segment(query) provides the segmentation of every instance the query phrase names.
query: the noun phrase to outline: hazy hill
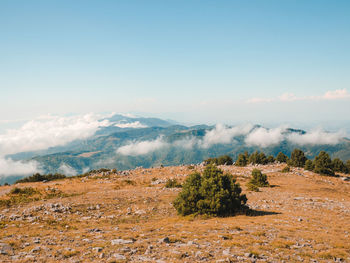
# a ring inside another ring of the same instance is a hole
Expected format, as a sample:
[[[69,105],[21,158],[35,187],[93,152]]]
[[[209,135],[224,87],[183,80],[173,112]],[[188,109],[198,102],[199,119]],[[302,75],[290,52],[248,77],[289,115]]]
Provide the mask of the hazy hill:
[[[147,168],[162,165],[174,165],[199,163],[207,158],[227,154],[235,159],[239,153],[246,151],[251,153],[257,150],[276,156],[280,151],[289,155],[294,148],[300,148],[306,153],[308,158],[314,158],[321,150],[325,150],[333,157],[338,157],[344,160],[350,159],[350,140],[343,138],[333,143],[323,139],[329,134],[315,134],[325,143],[306,143],[301,145],[289,140],[289,136],[296,136],[300,139],[313,139],[314,135],[299,129],[286,128],[281,131],[274,129],[270,129],[259,126],[236,127],[200,125],[189,127],[154,118],[139,118],[115,115],[108,119],[111,125],[99,129],[94,136],[84,140],[77,140],[62,146],[54,147],[45,150],[33,152],[20,153],[10,156],[16,160],[38,161],[44,173],[68,172],[70,174],[82,173],[87,170],[105,167],[121,170],[131,169],[141,166]],[[277,143],[266,144],[268,140],[274,141],[274,137],[281,138]],[[253,143],[247,143],[247,137],[255,135]],[[260,138],[263,131],[265,137]],[[334,134],[328,136],[333,138]]]

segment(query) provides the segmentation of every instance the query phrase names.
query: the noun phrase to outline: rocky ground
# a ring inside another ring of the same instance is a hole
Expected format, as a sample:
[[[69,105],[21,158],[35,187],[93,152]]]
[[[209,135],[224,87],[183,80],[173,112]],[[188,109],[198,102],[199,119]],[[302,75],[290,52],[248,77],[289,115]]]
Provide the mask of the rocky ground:
[[[166,179],[175,178],[181,182],[193,171],[192,167],[183,166],[146,169],[139,168],[131,171],[114,173],[108,172],[93,174],[87,177],[61,180],[43,183],[30,183],[0,187],[0,200],[8,200],[12,194],[8,192],[15,187],[32,187],[37,190],[32,199],[25,197],[8,206],[0,202],[0,262],[164,262],[350,262],[350,183],[341,177],[337,178],[324,177],[301,169],[293,169],[288,173],[280,173],[284,165],[277,164],[257,167],[267,174],[272,187],[262,188],[260,192],[248,192],[245,186],[254,167],[221,166],[222,169],[236,176],[248,198],[248,206],[257,211],[254,216],[240,215],[225,218],[187,217],[178,216],[171,203],[181,189],[177,188],[165,188]],[[193,169],[202,170],[202,166],[197,166]]]

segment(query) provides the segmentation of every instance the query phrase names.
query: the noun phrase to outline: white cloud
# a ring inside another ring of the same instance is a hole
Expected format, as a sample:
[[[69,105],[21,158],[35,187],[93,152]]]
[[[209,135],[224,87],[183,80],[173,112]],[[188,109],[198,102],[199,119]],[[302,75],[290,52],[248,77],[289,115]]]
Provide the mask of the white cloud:
[[[38,163],[34,161],[27,162],[17,161],[13,161],[12,159],[0,157],[0,178],[5,177],[17,175],[29,175],[33,174],[37,172],[41,172],[40,168]]]
[[[279,96],[279,100],[282,101],[295,101],[301,99],[297,97],[292,93],[284,93],[286,94],[281,94],[283,95]]]
[[[280,102],[290,102],[294,101],[311,100],[339,100],[350,99],[350,93],[345,89],[337,89],[339,90],[328,91],[326,92],[322,95],[317,95],[311,96],[299,97],[292,93],[286,93],[274,98],[261,98],[257,97],[249,99],[245,102],[250,103],[259,103]]]
[[[117,153],[124,155],[129,155],[134,156],[147,154],[151,152],[153,152],[169,145],[169,144],[163,141],[162,137],[160,137],[155,140],[137,142],[131,143],[127,145],[121,147],[117,149]]]
[[[78,174],[78,172],[72,167],[64,163],[62,164],[61,165],[58,170],[59,173],[62,173],[67,176],[74,176]]]
[[[130,118],[136,118],[138,117],[133,114],[129,113],[118,113],[118,115],[119,115]]]
[[[26,123],[20,128],[7,130],[4,134],[0,134],[0,156],[22,152],[46,149],[55,146],[63,145],[74,140],[87,138],[91,136],[102,126],[106,126],[109,124],[108,120],[100,121],[101,116],[90,114],[80,116],[61,117],[57,116],[43,116]]]
[[[194,146],[198,144],[198,140],[197,139],[193,137],[189,137],[189,138],[178,140],[173,142],[172,145],[172,146],[176,147],[180,147],[189,150],[187,149],[192,149]]]
[[[123,128],[144,128],[149,127],[145,125],[140,123],[139,121],[134,121],[136,122],[128,123],[119,123],[115,124],[116,127]]]
[[[332,100],[343,99],[350,98],[350,94],[348,93],[346,89],[338,89],[340,90],[331,91],[327,91],[322,97],[323,99],[328,100]]]
[[[300,134],[294,133],[287,136],[287,139],[291,142],[300,145],[334,145],[340,143],[342,139],[346,136],[345,132],[341,131],[334,133],[332,133],[326,132],[321,129],[317,129],[310,132],[304,134]]]
[[[207,131],[202,141],[200,143],[199,141],[199,146],[205,148],[212,146],[210,145],[219,144],[227,144],[232,142],[233,138],[240,135],[244,135],[249,133],[253,126],[252,125],[238,126],[230,128],[222,124],[217,124],[215,128],[209,131]]]
[[[253,146],[266,147],[276,145],[283,141],[284,137],[283,132],[284,132],[286,128],[284,127],[280,127],[272,129],[268,129],[264,128],[261,127],[254,130],[250,133],[249,133],[245,139],[246,144],[249,145]]]

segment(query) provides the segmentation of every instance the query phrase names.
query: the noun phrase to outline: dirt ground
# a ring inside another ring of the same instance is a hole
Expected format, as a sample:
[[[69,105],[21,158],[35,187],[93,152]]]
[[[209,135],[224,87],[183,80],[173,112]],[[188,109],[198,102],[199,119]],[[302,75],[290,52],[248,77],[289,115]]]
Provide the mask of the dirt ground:
[[[248,199],[248,206],[257,212],[255,216],[240,215],[222,218],[195,217],[191,216],[183,217],[177,214],[171,203],[182,188],[165,188],[166,179],[175,178],[182,183],[193,170],[186,166],[145,169],[140,168],[126,172],[111,173],[107,172],[91,175],[87,177],[60,180],[43,183],[29,183],[0,187],[0,199],[4,200],[9,198],[7,191],[15,187],[32,187],[43,193],[55,193],[50,195],[41,195],[32,200],[24,200],[10,207],[0,206],[0,262],[163,262],[350,262],[350,183],[339,178],[324,177],[301,169],[294,168],[288,173],[279,172],[285,165],[278,164],[255,167],[220,166],[220,168],[235,175]],[[272,187],[260,188],[259,192],[247,192],[245,184],[249,179],[253,168],[261,169],[266,174]],[[194,169],[199,171],[204,168],[197,165]]]

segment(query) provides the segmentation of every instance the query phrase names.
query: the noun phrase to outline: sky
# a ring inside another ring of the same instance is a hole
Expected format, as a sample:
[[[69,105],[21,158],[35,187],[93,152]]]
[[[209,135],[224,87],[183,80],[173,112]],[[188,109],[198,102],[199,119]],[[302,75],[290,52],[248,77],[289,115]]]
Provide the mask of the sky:
[[[321,126],[331,129],[337,129],[350,124],[350,1],[299,0],[279,1],[190,1],[130,1],[100,1],[78,0],[74,1],[0,0],[0,131],[19,126],[25,122],[45,115],[68,116],[95,113],[126,112],[172,119],[184,123],[223,123],[232,124],[245,122],[275,125],[286,123],[297,125]]]

